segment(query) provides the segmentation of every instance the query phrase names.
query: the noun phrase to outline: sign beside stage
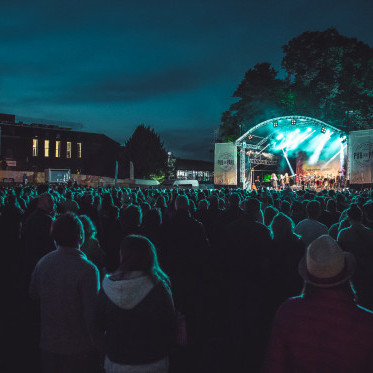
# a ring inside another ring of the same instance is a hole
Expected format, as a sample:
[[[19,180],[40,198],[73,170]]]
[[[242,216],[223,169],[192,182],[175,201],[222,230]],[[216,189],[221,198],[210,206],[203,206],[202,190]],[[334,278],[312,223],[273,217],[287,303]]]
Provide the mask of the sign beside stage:
[[[350,132],[349,137],[349,176],[351,184],[373,184],[373,128],[368,130],[364,130],[354,131]]]
[[[215,151],[214,174],[214,185],[237,185],[237,146],[233,143],[215,143]]]

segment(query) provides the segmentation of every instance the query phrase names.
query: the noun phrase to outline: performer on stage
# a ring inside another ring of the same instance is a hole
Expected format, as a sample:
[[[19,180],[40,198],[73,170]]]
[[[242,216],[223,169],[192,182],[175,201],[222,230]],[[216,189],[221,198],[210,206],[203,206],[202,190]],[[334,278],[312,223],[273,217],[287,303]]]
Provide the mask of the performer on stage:
[[[280,188],[282,191],[285,187],[285,176],[281,174],[280,175]]]
[[[254,182],[255,185],[257,190],[259,190],[259,189],[261,186],[261,182],[259,176],[257,176]]]
[[[272,173],[271,178],[271,182],[272,188],[273,188],[277,190],[278,186],[278,179],[275,173]]]
[[[288,174],[289,173],[285,173],[284,184],[285,182],[285,188],[288,189],[290,188],[290,178]]]
[[[342,166],[339,172],[340,176],[340,187],[343,188],[345,187],[345,168]]]
[[[300,178],[301,189],[304,191],[305,189],[305,184],[306,184],[304,175],[301,175]]]

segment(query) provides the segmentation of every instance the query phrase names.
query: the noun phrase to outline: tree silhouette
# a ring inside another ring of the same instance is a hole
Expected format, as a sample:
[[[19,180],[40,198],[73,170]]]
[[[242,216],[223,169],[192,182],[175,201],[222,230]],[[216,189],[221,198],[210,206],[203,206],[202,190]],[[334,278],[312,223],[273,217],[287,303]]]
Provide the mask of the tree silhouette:
[[[167,167],[167,161],[168,155],[161,140],[159,135],[152,129],[148,126],[141,124],[135,130],[130,138],[126,142],[123,150],[124,154],[124,158],[129,168],[129,162],[132,161],[134,165],[135,178],[150,178],[150,175],[160,175],[165,174]]]
[[[305,32],[289,41],[283,48],[285,55],[282,61],[282,66],[287,76],[283,79],[277,79],[277,73],[269,63],[262,63],[247,71],[244,78],[233,95],[238,101],[232,104],[229,109],[222,114],[220,131],[223,142],[238,138],[241,125],[245,131],[258,123],[275,116],[288,115],[307,115],[323,120],[339,128],[346,129],[372,128],[373,122],[373,48],[356,39],[340,35],[336,29],[332,28],[321,32]]]

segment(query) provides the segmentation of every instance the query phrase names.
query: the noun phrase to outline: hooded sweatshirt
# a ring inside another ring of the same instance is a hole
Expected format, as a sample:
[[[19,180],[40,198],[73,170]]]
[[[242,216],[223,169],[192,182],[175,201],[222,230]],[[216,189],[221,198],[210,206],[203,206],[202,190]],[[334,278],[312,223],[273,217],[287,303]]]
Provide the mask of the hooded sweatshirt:
[[[146,365],[158,362],[168,356],[175,339],[176,329],[176,318],[170,289],[161,281],[156,281],[141,272],[132,272],[124,276],[117,274],[104,278],[99,296],[97,310],[97,321],[102,334],[104,334],[104,346],[106,355],[110,362],[123,365]]]

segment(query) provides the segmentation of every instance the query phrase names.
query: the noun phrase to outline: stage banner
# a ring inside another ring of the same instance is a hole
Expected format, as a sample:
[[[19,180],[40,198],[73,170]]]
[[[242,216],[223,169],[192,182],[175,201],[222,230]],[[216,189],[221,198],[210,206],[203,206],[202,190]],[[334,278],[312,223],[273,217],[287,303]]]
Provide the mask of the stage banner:
[[[349,152],[349,166],[350,184],[368,184],[373,183],[373,128],[368,130],[352,131],[349,135],[349,146],[348,144]]]
[[[215,151],[214,174],[214,185],[237,185],[237,146],[233,143],[215,143]]]

